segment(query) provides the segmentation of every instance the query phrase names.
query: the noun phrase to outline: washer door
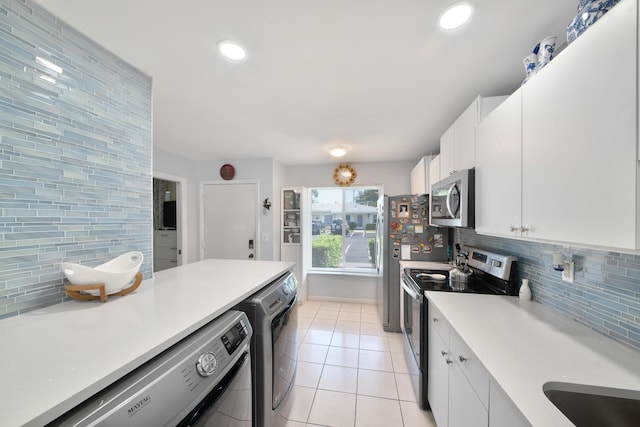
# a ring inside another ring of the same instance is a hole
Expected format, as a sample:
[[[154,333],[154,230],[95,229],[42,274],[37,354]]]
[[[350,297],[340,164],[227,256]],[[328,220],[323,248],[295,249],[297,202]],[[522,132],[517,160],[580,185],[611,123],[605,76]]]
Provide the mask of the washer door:
[[[214,388],[177,426],[179,427],[216,426],[239,424],[252,426],[252,397],[251,368],[250,357],[248,353],[244,353],[243,355],[229,372]]]

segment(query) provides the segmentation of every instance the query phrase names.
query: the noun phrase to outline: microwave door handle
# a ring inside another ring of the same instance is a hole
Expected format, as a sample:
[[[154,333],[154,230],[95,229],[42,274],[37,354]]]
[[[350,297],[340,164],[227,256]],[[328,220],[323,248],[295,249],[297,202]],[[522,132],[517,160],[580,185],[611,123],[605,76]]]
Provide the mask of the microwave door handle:
[[[416,300],[420,300],[419,295],[411,288],[402,280],[401,283],[402,287],[405,292],[414,299]]]
[[[451,204],[451,201],[454,189],[456,188],[456,183],[452,184],[447,193],[446,201],[446,205],[448,213],[451,218],[455,218],[455,213]]]

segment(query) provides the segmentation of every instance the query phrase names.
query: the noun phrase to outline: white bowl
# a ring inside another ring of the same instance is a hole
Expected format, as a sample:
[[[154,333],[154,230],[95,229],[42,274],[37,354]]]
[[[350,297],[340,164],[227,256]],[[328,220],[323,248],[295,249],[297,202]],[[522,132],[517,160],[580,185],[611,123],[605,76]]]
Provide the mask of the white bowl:
[[[71,284],[78,285],[91,285],[104,283],[106,294],[109,295],[120,291],[130,286],[134,278],[139,270],[143,260],[143,253],[136,251],[132,251],[119,256],[108,262],[93,268],[73,263],[62,263],[61,266],[63,272]],[[98,296],[99,290],[88,290],[83,292]]]

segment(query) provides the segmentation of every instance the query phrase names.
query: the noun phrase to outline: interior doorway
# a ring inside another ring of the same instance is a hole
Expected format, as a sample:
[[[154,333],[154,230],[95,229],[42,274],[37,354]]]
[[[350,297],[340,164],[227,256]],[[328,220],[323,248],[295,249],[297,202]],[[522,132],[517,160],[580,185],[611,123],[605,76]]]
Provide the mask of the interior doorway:
[[[153,271],[155,272],[182,265],[186,255],[186,244],[184,240],[186,233],[183,220],[186,216],[186,204],[184,198],[186,194],[186,179],[160,173],[154,173],[153,184]]]

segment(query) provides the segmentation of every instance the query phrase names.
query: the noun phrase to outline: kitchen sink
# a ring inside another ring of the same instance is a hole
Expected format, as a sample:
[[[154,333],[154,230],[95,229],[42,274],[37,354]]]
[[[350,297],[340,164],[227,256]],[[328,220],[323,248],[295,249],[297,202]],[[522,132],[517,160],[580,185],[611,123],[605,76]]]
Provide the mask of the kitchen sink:
[[[558,382],[548,382],[543,385],[543,391],[549,400],[572,422],[578,427],[614,427],[635,427],[640,426],[640,391]]]

